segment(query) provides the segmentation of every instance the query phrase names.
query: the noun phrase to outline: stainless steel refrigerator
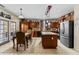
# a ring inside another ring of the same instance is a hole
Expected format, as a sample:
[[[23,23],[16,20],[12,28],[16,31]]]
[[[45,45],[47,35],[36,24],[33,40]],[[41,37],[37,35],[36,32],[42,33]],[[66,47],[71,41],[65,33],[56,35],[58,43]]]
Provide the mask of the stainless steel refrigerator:
[[[74,21],[65,21],[61,23],[60,24],[60,42],[67,47],[72,48],[74,48]]]

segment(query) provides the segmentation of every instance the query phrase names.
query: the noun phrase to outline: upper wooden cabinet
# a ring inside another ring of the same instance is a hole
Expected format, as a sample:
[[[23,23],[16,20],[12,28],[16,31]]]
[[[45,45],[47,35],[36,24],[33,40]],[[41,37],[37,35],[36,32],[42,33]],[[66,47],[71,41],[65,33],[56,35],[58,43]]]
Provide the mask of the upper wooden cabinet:
[[[59,22],[51,22],[51,26],[50,24],[51,28],[58,28],[59,26]]]
[[[39,28],[39,22],[31,22],[30,25],[31,28]]]
[[[28,22],[24,21],[23,20],[20,24],[20,30],[23,32],[27,32],[27,31],[29,28]]]
[[[74,13],[72,12],[66,15],[65,16],[65,20],[69,20],[72,21],[74,20]]]
[[[27,32],[29,30],[36,30],[34,29],[38,30],[40,27],[40,21],[27,20],[24,20],[20,22],[20,30],[24,32]]]
[[[74,12],[71,12],[58,18],[59,22],[62,22],[67,20],[74,21]]]

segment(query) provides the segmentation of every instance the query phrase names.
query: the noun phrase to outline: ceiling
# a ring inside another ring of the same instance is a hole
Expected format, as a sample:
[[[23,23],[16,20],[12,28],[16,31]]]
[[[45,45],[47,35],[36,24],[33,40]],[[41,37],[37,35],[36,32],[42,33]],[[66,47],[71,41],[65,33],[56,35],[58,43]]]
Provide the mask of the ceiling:
[[[51,3],[52,7],[49,14],[51,15],[47,17],[46,18],[45,13],[46,9],[48,5],[46,4],[3,4],[5,7],[6,8],[10,11],[11,11],[17,15],[21,14],[20,13],[20,8],[24,9],[23,10],[22,12],[25,18],[33,18],[40,19],[44,19],[51,18],[49,19],[53,18],[51,19],[57,18],[70,12],[74,10],[74,5],[72,4],[52,4]]]

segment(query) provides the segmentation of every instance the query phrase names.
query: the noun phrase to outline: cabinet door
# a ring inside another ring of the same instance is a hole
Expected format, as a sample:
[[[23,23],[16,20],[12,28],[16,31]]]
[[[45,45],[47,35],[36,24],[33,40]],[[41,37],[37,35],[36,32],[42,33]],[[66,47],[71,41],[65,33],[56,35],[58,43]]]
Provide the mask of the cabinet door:
[[[3,39],[3,21],[0,20],[0,43],[4,42]]]
[[[8,41],[8,36],[9,38],[8,34],[9,36],[8,32],[9,34],[8,29],[8,25],[9,27],[8,22],[9,21],[6,21],[0,20],[0,44],[4,43],[4,42]]]
[[[8,25],[9,27],[8,21],[4,21],[3,30],[3,35],[4,41],[8,41],[9,33],[9,29]]]

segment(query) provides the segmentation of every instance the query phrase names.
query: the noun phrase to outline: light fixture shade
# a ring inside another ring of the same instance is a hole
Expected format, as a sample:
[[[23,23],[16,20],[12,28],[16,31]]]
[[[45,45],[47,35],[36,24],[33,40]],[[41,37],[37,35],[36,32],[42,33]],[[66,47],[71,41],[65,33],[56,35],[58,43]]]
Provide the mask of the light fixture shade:
[[[50,22],[47,24],[50,25]]]
[[[24,17],[22,13],[22,8],[20,8],[20,13],[19,17],[20,19],[24,19]]]
[[[20,20],[21,19],[24,19],[24,16],[23,15],[19,15]]]

